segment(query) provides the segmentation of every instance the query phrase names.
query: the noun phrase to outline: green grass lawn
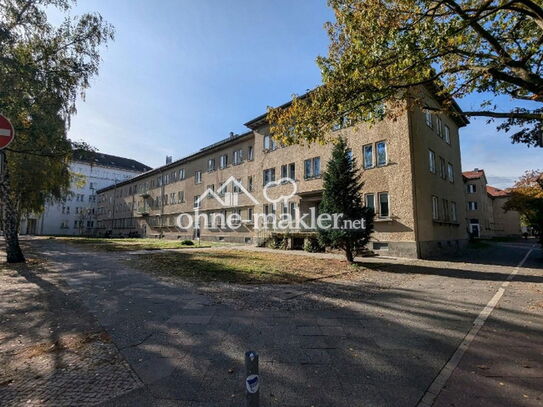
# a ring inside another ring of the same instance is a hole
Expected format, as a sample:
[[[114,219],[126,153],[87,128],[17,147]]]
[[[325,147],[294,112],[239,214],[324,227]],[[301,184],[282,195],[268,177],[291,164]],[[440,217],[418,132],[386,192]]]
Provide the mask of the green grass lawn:
[[[199,246],[195,240],[194,245],[183,244],[178,240],[155,239],[135,238],[99,238],[77,237],[51,237],[50,239],[58,240],[64,242],[77,245],[85,245],[85,248],[96,250],[109,251],[125,251],[148,250],[173,249],[184,248],[197,248],[223,246],[227,244],[222,242],[208,242],[202,241]]]
[[[259,284],[269,283],[278,284],[300,283],[311,280],[362,271],[359,267],[355,267],[341,260],[331,259],[317,259],[312,257],[292,255],[284,253],[255,252],[231,249],[215,249],[204,251],[164,252],[149,255],[136,255],[128,261],[130,265],[143,271],[195,281],[202,281],[206,282],[219,281],[232,283]]]

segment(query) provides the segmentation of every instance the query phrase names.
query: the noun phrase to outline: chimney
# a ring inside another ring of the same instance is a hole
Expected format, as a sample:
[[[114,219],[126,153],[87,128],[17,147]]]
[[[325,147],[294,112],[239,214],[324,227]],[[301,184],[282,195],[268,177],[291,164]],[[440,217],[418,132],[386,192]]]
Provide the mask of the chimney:
[[[475,168],[474,171],[475,172],[479,172],[479,168]]]
[[[172,163],[172,156],[166,156],[166,165]]]
[[[230,132],[229,134],[231,139],[232,138],[236,136],[237,135],[233,132]]]

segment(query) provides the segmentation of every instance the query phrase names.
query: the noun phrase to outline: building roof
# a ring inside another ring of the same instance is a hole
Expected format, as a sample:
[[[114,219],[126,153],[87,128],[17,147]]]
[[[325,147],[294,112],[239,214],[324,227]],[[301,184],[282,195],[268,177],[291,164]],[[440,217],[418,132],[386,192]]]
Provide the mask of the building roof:
[[[505,197],[509,196],[509,193],[507,191],[503,190],[487,185],[486,188],[487,193],[492,197]]]
[[[453,115],[452,119],[461,127],[462,127],[470,123],[467,117],[463,114],[462,110],[455,100],[452,100],[452,109],[458,113],[458,115]],[[267,113],[264,113],[249,121],[244,124],[247,127],[253,130],[267,121]],[[429,91],[435,95],[439,89],[435,86],[428,85],[427,88]],[[283,109],[288,107],[292,104],[292,100],[277,107]],[[308,97],[311,91],[309,91],[297,97],[299,99],[304,99]]]
[[[149,170],[132,178],[101,189],[96,192],[99,193],[125,185],[146,177],[156,174],[160,174],[174,167],[200,157],[229,143],[239,141],[254,133],[250,131],[242,134],[235,134],[231,133],[229,137],[202,148],[197,152],[184,157],[162,166],[153,169],[149,168]]]
[[[135,172],[144,172],[150,170],[152,168],[135,160],[111,155],[98,152],[79,150],[75,150],[73,154],[73,160],[88,163],[92,165],[97,165]]]
[[[463,172],[462,174],[464,178],[469,180],[478,179],[485,176],[484,170],[475,169],[472,171]]]

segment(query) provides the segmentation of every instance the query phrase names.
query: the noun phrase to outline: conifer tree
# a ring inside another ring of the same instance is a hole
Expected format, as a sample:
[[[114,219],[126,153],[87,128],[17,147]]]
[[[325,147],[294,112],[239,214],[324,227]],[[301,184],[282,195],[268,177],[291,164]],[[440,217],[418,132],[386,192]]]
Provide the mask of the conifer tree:
[[[319,228],[319,239],[323,245],[341,249],[345,252],[347,261],[353,262],[354,256],[360,252],[367,244],[373,230],[373,220],[374,214],[373,210],[364,206],[361,194],[362,184],[360,180],[361,176],[356,164],[356,160],[352,157],[345,139],[340,137],[336,142],[333,149],[331,158],[324,173],[323,198],[320,205],[320,214],[342,214],[338,225],[334,225],[333,219],[322,226],[333,226]],[[364,228],[356,226],[356,222],[365,222]]]

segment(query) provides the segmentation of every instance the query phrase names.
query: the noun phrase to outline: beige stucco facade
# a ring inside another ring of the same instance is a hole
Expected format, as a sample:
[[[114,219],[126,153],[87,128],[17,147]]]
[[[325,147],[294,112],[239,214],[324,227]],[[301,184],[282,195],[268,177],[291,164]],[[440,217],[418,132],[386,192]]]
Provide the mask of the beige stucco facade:
[[[393,255],[409,257],[427,257],[462,247],[467,242],[467,233],[463,183],[461,173],[459,136],[458,129],[464,122],[435,114],[429,117],[419,109],[406,110],[395,120],[385,120],[372,126],[362,124],[334,131],[331,136],[340,135],[346,138],[362,175],[364,197],[370,201],[372,196],[376,211],[375,230],[370,248]],[[285,147],[267,148],[269,130],[264,115],[246,124],[251,129],[247,133],[233,136],[192,155],[148,172],[131,180],[99,191],[98,216],[101,230],[115,235],[136,232],[142,235],[172,238],[192,238],[195,234],[194,228],[178,229],[174,221],[181,213],[194,214],[194,202],[209,188],[217,189],[233,175],[254,197],[256,203],[242,193],[236,194],[237,203],[224,206],[212,197],[202,200],[199,212],[205,214],[238,211],[243,219],[271,210],[264,194],[265,170],[274,169],[276,181],[282,177],[282,166],[287,166],[287,175],[293,169],[297,192],[288,202],[303,214],[318,206],[322,195],[322,176],[331,153],[331,144],[294,145]],[[234,230],[224,225],[210,229],[200,228],[200,237],[204,240],[221,240],[255,244],[270,232],[255,228],[254,222],[242,222],[242,226]],[[429,150],[434,151],[438,166],[441,159],[451,168],[449,176],[442,177],[440,173],[430,171]],[[272,186],[268,191],[270,196],[290,195],[292,184]],[[320,175],[308,177],[305,170],[306,160],[310,160],[312,167],[318,161],[320,165]],[[432,205],[436,198],[441,208],[437,214],[432,212]],[[242,155],[241,163],[234,163],[234,159],[240,150]],[[227,165],[221,168],[222,155],[228,157]],[[369,160],[364,161],[364,151],[368,158],[371,145],[371,167]],[[429,104],[438,104],[429,96]],[[209,166],[209,160],[214,160],[214,167]],[[225,196],[232,192],[231,184]],[[448,140],[444,135],[446,125]]]
[[[469,233],[476,238],[487,238],[513,236],[521,235],[520,214],[515,211],[506,211],[502,208],[509,198],[507,192],[488,185],[484,170],[476,168],[472,171],[463,172],[463,178],[465,186],[467,219],[467,225]]]

